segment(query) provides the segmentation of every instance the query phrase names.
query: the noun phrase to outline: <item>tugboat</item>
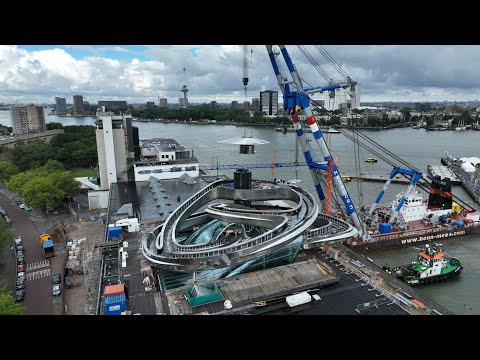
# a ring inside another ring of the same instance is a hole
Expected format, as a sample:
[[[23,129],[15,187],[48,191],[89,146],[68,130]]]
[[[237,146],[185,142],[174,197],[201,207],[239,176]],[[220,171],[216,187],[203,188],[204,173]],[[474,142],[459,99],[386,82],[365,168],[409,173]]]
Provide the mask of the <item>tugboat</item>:
[[[462,271],[463,267],[459,260],[454,257],[446,257],[442,249],[437,247],[442,244],[436,244],[432,247],[426,244],[424,248],[419,248],[418,259],[410,264],[398,267],[392,270],[397,276],[398,278],[412,286],[442,281],[458,275]],[[389,270],[388,268],[384,267],[384,270]]]

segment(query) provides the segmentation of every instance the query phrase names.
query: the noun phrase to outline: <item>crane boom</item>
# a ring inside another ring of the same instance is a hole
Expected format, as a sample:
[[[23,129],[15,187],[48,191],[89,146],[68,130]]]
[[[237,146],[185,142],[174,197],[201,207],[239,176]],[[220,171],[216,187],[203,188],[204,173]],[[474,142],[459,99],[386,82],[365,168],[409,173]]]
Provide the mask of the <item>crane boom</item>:
[[[394,167],[391,172],[389,177],[378,196],[374,203],[369,210],[369,214],[372,215],[375,209],[378,205],[385,192],[393,179],[397,174],[402,174],[407,175],[411,177],[411,182],[409,187],[398,206],[390,220],[390,223],[394,221],[406,198],[409,194],[418,181],[422,178],[422,173],[418,172],[414,170],[406,169],[398,167]]]
[[[248,74],[248,61],[247,57],[248,51],[248,45],[243,45],[243,79],[242,79],[244,87],[245,93],[245,99],[247,95],[247,86],[249,81]]]
[[[279,45],[280,51],[288,68],[292,81],[284,81],[282,75],[276,62],[276,58],[271,45],[266,45],[267,49],[276,77],[284,98],[283,104],[285,109],[290,114],[304,151],[305,158],[311,169],[315,167],[313,159],[308,148],[304,147],[303,131],[297,114],[302,113],[305,117],[308,125],[314,137],[314,140],[319,149],[324,160],[329,163],[334,161],[313,114],[310,102],[310,98],[305,91],[300,77],[285,46]],[[369,239],[369,235],[359,217],[357,213],[354,205],[344,185],[337,167],[333,162],[332,166],[332,182],[342,199],[347,213],[350,217],[354,225],[359,231],[360,236],[365,240]],[[312,171],[312,178],[322,203],[324,203],[325,197],[319,184],[315,172]],[[295,87],[295,91],[291,91],[287,86],[291,83]],[[342,87],[342,85],[335,86]]]

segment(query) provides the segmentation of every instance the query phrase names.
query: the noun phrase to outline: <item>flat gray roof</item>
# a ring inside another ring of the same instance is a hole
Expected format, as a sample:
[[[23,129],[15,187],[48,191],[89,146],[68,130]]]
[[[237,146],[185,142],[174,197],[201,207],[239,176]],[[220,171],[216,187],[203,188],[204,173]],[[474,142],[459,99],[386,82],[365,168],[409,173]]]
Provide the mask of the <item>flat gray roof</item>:
[[[140,143],[141,147],[155,147],[159,152],[180,151],[185,151],[185,150],[189,151],[189,149],[188,149],[173,139],[161,138],[152,138],[154,139],[140,140]]]

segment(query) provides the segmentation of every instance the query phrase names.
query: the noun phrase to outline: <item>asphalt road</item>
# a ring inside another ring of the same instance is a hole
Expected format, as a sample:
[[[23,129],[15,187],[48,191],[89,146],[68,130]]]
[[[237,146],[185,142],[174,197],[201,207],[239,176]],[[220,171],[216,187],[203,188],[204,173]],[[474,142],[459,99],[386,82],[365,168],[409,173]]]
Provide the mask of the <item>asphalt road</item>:
[[[0,193],[0,206],[7,211],[8,216],[11,218],[15,233],[21,237],[25,250],[26,280],[24,304],[27,308],[27,315],[51,315],[53,303],[52,286],[50,273],[51,273],[50,261],[44,257],[44,254],[38,238],[40,234],[33,222],[29,218],[27,214],[22,210],[12,201]]]

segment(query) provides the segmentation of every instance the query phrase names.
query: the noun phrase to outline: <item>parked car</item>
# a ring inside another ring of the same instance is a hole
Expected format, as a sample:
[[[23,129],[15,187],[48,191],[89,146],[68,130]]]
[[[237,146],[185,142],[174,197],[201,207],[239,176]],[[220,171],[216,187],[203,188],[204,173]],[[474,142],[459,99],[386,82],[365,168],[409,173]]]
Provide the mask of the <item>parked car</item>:
[[[65,282],[65,286],[67,289],[71,289],[73,287],[73,283],[71,282],[70,277],[65,277],[64,282]]]
[[[25,270],[25,264],[23,263],[19,264],[17,264],[17,273],[24,272]]]
[[[2,208],[0,208],[0,215],[2,216],[6,216],[7,214],[7,212]]]
[[[17,248],[17,252],[21,251],[22,252],[24,253],[25,251],[24,247],[22,246],[24,245],[17,245],[16,248]]]
[[[17,289],[15,292],[15,293],[14,297],[16,302],[22,301],[24,298],[25,294],[25,290],[23,289]]]
[[[26,263],[25,262],[24,258],[22,255],[21,257],[17,257],[17,265],[22,264]]]
[[[61,275],[59,274],[53,274],[52,276],[52,280],[53,284],[60,284],[61,282]]]
[[[17,256],[16,254],[17,259],[21,257],[24,257],[24,252],[20,250],[18,251],[17,252]]]
[[[16,204],[18,205],[20,209],[24,209],[25,208],[25,204],[21,200],[17,199],[16,201],[15,199]]]
[[[25,273],[23,272],[19,272],[17,275],[16,285],[16,289],[23,289],[25,288],[25,284],[26,280]]]
[[[56,296],[60,295],[62,291],[61,284],[62,283],[56,283],[58,284],[53,284],[52,288],[52,292],[54,296]]]

